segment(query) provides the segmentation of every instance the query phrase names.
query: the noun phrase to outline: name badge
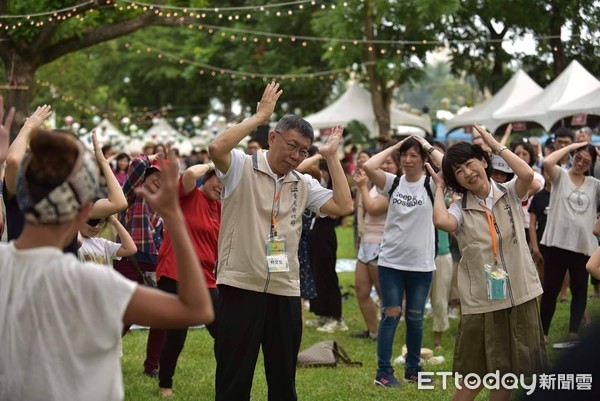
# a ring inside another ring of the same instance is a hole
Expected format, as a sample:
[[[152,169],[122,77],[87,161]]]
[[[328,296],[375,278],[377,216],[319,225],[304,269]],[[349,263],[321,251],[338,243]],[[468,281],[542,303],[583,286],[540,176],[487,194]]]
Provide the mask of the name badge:
[[[289,263],[288,258],[286,253],[286,249],[285,238],[276,236],[274,237],[269,237],[266,241],[266,256],[268,269],[269,273],[289,272]]]
[[[487,264],[484,267],[486,272],[487,290],[488,300],[502,300],[507,299],[507,283],[508,275],[506,271],[496,265],[494,266]]]

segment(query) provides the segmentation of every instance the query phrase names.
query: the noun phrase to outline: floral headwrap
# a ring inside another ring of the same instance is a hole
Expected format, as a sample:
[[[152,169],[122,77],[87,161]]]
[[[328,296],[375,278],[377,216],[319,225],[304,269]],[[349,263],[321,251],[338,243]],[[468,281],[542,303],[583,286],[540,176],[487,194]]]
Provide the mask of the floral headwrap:
[[[98,188],[99,180],[96,163],[91,154],[84,149],[83,144],[78,143],[79,151],[78,157],[71,172],[64,182],[53,189],[42,199],[37,202],[33,200],[29,190],[29,185],[26,179],[26,173],[31,160],[31,154],[26,155],[20,167],[17,175],[16,190],[17,201],[21,210],[24,214],[27,222],[46,224],[62,223],[73,220],[80,211],[83,205],[95,198]]]

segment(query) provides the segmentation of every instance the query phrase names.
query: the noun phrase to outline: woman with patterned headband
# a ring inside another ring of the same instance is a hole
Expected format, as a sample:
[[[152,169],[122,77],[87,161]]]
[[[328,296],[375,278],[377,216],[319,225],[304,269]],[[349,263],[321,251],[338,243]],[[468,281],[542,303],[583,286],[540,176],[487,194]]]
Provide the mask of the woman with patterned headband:
[[[43,105],[38,108],[25,122],[19,133],[11,145],[6,156],[6,164],[5,179],[3,184],[4,200],[6,211],[6,217],[7,237],[9,241],[17,238],[23,229],[24,221],[24,216],[18,205],[16,195],[16,183],[18,170],[27,152],[31,132],[42,124],[44,120],[52,115],[51,106]],[[112,171],[109,163],[101,151],[101,147],[93,135],[94,153],[98,166],[106,179],[108,198],[100,198],[95,201],[90,215],[90,219],[102,219],[119,212],[127,208],[127,202],[119,184]],[[65,246],[65,251],[77,254],[77,235]],[[71,131],[55,130],[66,135],[77,138]],[[60,158],[61,154],[56,154],[55,158]]]
[[[199,264],[186,230],[176,191],[178,175],[176,162],[163,166],[163,184],[153,192],[141,188],[139,192],[154,209],[161,214],[171,234],[178,263],[178,274],[182,279],[176,295],[141,286],[100,265],[79,261],[74,255],[62,253],[63,249],[77,233],[78,225],[88,220],[98,185],[97,169],[91,156],[75,137],[60,132],[37,129],[31,132],[30,151],[24,159],[16,179],[16,197],[25,217],[24,227],[19,237],[10,243],[0,245],[0,338],[0,399],[93,400],[119,400],[124,397],[119,356],[119,341],[123,322],[165,328],[173,328],[211,322],[213,318],[211,302]]]

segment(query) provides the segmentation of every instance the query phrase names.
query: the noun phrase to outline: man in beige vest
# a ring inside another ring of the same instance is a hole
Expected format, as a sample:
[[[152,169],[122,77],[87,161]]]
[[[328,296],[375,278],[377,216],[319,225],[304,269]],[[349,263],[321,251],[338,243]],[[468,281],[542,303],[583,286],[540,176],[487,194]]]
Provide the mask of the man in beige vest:
[[[234,149],[239,142],[259,126],[268,121],[282,92],[276,82],[268,84],[253,116],[219,135],[209,146],[209,152],[224,187],[222,195],[222,221],[219,239],[219,253],[217,273],[217,283],[220,295],[219,312],[223,318],[219,321],[216,345],[216,400],[249,400],[255,366],[259,350],[262,345],[269,400],[296,400],[295,381],[296,362],[301,340],[302,329],[299,279],[298,244],[302,228],[302,214],[306,208],[320,214],[343,216],[352,213],[352,200],[348,184],[336,151],[344,128],[336,126],[325,144],[318,151],[327,162],[333,182],[333,190],[325,189],[311,176],[298,173],[295,169],[307,156],[314,137],[311,125],[301,118],[293,115],[284,116],[268,136],[269,150],[261,150],[251,156]]]

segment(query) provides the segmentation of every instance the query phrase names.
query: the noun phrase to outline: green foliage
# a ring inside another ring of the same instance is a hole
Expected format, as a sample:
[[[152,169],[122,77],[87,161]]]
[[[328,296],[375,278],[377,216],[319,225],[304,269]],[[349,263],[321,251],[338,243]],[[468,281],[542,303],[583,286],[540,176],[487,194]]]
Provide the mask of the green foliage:
[[[442,39],[454,47],[450,55],[451,72],[456,76],[477,79],[475,88],[495,91],[506,82],[516,67],[521,65],[541,86],[555,78],[563,61],[578,59],[593,75],[600,75],[600,56],[597,44],[600,16],[600,4],[593,0],[509,0],[500,2],[487,0],[338,0],[324,2],[322,7],[309,4],[259,10],[265,0],[166,0],[165,4],[181,7],[208,7],[255,6],[253,10],[223,13],[207,12],[205,17],[193,20],[192,29],[188,28],[189,18],[180,25],[165,27],[148,27],[120,38],[90,47],[86,43],[92,36],[112,31],[116,25],[138,18],[144,11],[119,3],[117,7],[103,0],[84,8],[95,8],[63,21],[48,21],[48,16],[24,20],[0,19],[3,24],[22,24],[14,29],[0,30],[4,51],[0,47],[0,55],[5,68],[0,77],[4,82],[14,78],[15,66],[24,79],[30,68],[43,81],[53,83],[54,91],[45,86],[36,89],[34,103],[51,102],[66,114],[81,115],[81,120],[99,112],[117,115],[156,110],[170,106],[172,111],[184,114],[205,114],[211,111],[211,99],[218,99],[229,112],[233,99],[241,101],[243,114],[252,113],[268,79],[278,79],[285,91],[281,111],[308,114],[323,108],[333,90],[349,77],[346,71],[317,79],[281,79],[284,74],[312,73],[334,69],[351,69],[353,78],[374,89],[384,105],[390,102],[396,88],[402,85],[420,86],[428,91],[424,102],[434,107],[439,98],[462,98],[470,105],[477,99],[470,84],[446,78],[443,82],[425,69],[427,51],[436,50],[431,41]],[[545,39],[537,40],[538,55],[509,54],[502,45],[488,41],[512,38],[527,33],[536,36],[554,35],[566,26],[572,37],[563,42]],[[4,14],[27,14],[75,6],[80,0],[50,0],[42,2],[12,0],[0,3]],[[255,31],[277,34],[325,38],[321,41],[271,37],[250,33]],[[372,44],[372,52],[362,43],[342,39],[369,40],[393,42]],[[223,27],[211,33],[197,28],[198,23]],[[143,25],[167,24],[161,17],[145,21]],[[60,44],[71,38],[70,46],[55,53]],[[264,79],[252,79],[254,74],[266,74]],[[27,103],[32,97],[14,96]],[[165,53],[162,59],[157,58],[157,49]],[[99,108],[90,114],[91,104]],[[179,58],[191,61],[179,64]],[[228,20],[233,14],[241,18]],[[457,46],[455,41],[467,41]],[[207,65],[217,67],[214,72]]]
[[[347,2],[349,7],[342,7],[340,1],[334,10],[324,10],[317,13],[312,21],[315,30],[322,36],[332,38],[322,44],[323,57],[336,67],[342,67],[354,64],[357,65],[356,76],[364,81],[368,80],[364,67],[359,66],[368,60],[368,47],[363,44],[343,43],[333,38],[366,38],[368,34],[366,25],[367,13],[373,18],[375,40],[393,41],[399,43],[409,41],[434,40],[436,32],[430,22],[434,16],[421,14],[422,10],[417,2],[392,2],[381,0],[370,0],[366,1],[352,0]],[[434,47],[421,45],[417,46],[407,45],[374,44],[372,54],[375,60],[378,82],[370,85],[387,84],[390,89],[420,74],[421,67],[425,62],[425,53]]]
[[[426,65],[423,69],[424,75],[423,79],[416,81],[412,81],[403,85],[399,89],[399,100],[415,106],[428,106],[431,110],[448,109],[454,109],[460,106],[467,105],[473,105],[482,100],[476,95],[480,92],[474,77],[456,78],[451,74],[450,65],[444,62],[437,62],[439,63]]]
[[[365,144],[370,143],[371,140],[369,135],[369,131],[367,127],[361,122],[356,120],[352,120],[347,124],[346,129],[350,133],[353,144]]]

